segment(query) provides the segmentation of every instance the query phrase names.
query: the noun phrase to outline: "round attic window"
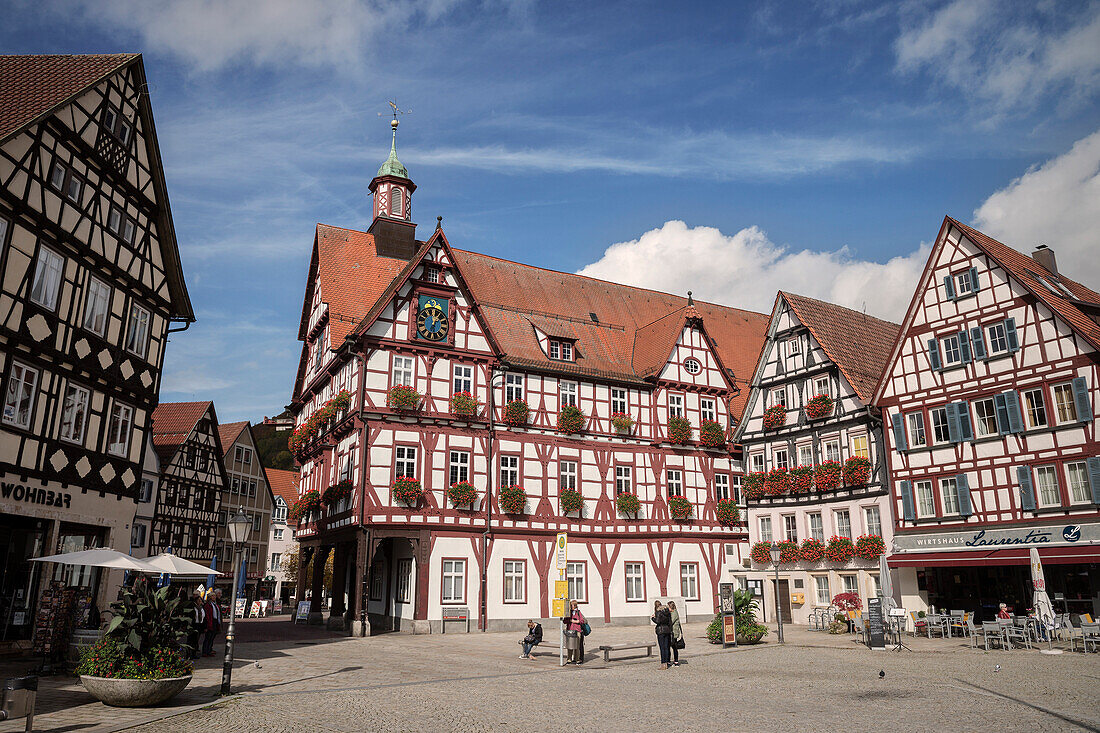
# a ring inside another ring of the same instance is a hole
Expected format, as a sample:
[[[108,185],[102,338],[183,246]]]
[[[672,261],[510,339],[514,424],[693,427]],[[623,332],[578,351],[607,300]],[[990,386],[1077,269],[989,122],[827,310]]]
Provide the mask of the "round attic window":
[[[701,370],[701,364],[696,358],[688,358],[683,363],[684,368],[688,373],[693,375],[698,374]]]

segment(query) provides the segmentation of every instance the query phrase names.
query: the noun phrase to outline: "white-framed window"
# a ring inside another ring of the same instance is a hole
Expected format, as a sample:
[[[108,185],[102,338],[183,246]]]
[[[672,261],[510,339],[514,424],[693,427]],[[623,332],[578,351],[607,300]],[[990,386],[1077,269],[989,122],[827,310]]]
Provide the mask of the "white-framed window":
[[[67,170],[62,163],[55,161],[51,167],[49,178],[50,185],[54,188],[59,191],[63,190],[66,176]]]
[[[813,456],[813,448],[811,444],[806,444],[797,446],[798,460],[798,464],[801,466],[810,466],[814,465]]]
[[[626,601],[645,601],[644,582],[644,563],[638,562],[626,562],[624,565],[624,572],[626,588]]]
[[[632,484],[632,466],[618,465],[615,468],[615,483],[616,495],[633,491]]]
[[[154,484],[152,479],[147,478],[143,478],[140,485],[139,495],[138,499],[139,503],[148,503],[152,501],[153,495],[153,488]]]
[[[464,365],[454,365],[453,370],[453,393],[466,392],[472,395],[473,391],[473,367]]]
[[[443,603],[464,603],[466,598],[466,559],[443,559],[441,573],[442,577],[441,596]]]
[[[83,328],[101,336],[105,334],[111,294],[111,288],[97,278],[89,276],[86,291],[86,296],[83,321]]]
[[[573,343],[568,341],[555,339],[548,339],[548,355],[550,359],[565,361],[573,361]]]
[[[986,327],[986,331],[988,338],[988,350],[990,355],[995,355],[1007,352],[1009,348],[1006,327],[1004,322],[998,322]]]
[[[760,541],[765,542],[771,542],[773,538],[772,535],[772,525],[770,516],[761,516],[759,519],[759,527]]]
[[[868,573],[868,581],[869,597],[880,597],[882,594],[878,573]]]
[[[449,452],[449,481],[451,485],[461,482],[467,482],[469,478],[470,453],[465,451],[457,451],[453,450]]]
[[[391,376],[391,387],[403,385],[406,386],[414,386],[415,382],[414,360],[412,357],[398,356],[393,356]]]
[[[714,477],[715,495],[716,500],[730,499],[730,483],[728,474],[716,473]]]
[[[698,563],[680,563],[680,596],[686,600],[699,600],[698,567]]]
[[[760,472],[765,470],[765,457],[763,453],[756,453],[751,455],[750,459],[751,463],[751,470],[754,472]]]
[[[1058,424],[1064,424],[1077,422],[1078,418],[1072,383],[1068,383],[1056,384],[1051,387],[1055,410],[1055,416]]]
[[[431,283],[438,283],[442,282],[442,272],[440,266],[433,264],[426,264],[424,267],[424,280]]]
[[[142,523],[134,523],[132,527],[131,538],[131,547],[144,547],[146,542],[147,530],[147,526]]]
[[[700,373],[702,369],[701,362],[693,357],[689,357],[683,361],[683,369],[690,375],[695,375]]]
[[[250,448],[242,446],[235,446],[235,458],[236,462],[246,465],[251,465],[252,459],[252,451]]]
[[[395,601],[399,603],[411,603],[410,591],[411,587],[412,558],[400,558],[397,563],[397,574],[395,588]]]
[[[84,439],[90,393],[88,389],[70,382],[66,386],[63,401],[59,438],[72,443],[81,444]]]
[[[566,569],[566,578],[568,585],[568,595],[570,600],[576,600],[579,602],[586,602],[586,565],[582,562],[567,562]]]
[[[283,540],[284,529],[280,527],[275,527],[277,528],[273,528],[273,538],[275,541],[279,541]]]
[[[960,298],[973,293],[973,285],[970,276],[970,271],[968,270],[954,275],[955,284],[956,298]]]
[[[819,512],[812,512],[807,515],[809,533],[810,537],[820,542],[824,541],[823,515]]]
[[[940,479],[941,497],[944,516],[951,515],[955,515],[959,513],[959,506],[957,480],[951,477]]]
[[[524,378],[522,374],[514,373],[509,373],[505,375],[505,403],[524,399]]]
[[[559,393],[560,405],[559,409],[568,406],[577,406],[578,386],[577,382],[565,381],[559,382]]]
[[[276,571],[281,570],[281,559],[282,553],[271,553],[271,557],[270,566],[271,570]],[[278,531],[281,533],[281,530]]]
[[[814,379],[814,395],[822,394],[831,396],[831,379],[827,376],[821,376]]]
[[[840,444],[838,440],[833,439],[831,440],[827,440],[822,442],[825,460],[839,462],[841,459]]]
[[[877,506],[864,507],[864,519],[867,534],[882,536],[882,528],[880,508]]]
[[[666,475],[667,489],[669,497],[684,496],[683,491],[682,472],[677,469],[666,469]]]
[[[276,500],[273,509],[272,517],[273,521],[285,523],[287,517],[288,509],[286,502],[281,496],[276,496]]]
[[[923,447],[927,445],[927,440],[923,413],[919,412],[914,412],[906,415],[906,420],[908,428],[909,448]]]
[[[731,496],[735,503],[741,506],[744,504],[742,493],[742,476],[738,475],[730,476],[730,484]]]
[[[775,468],[785,469],[789,467],[788,453],[786,448],[773,448],[773,464]]]
[[[843,574],[845,575],[840,575],[844,592],[859,595],[857,576],[855,575]]]
[[[504,603],[524,603],[526,598],[525,560],[504,560],[503,564],[504,584]]]
[[[576,490],[577,486],[577,473],[578,467],[576,461],[559,461],[559,491],[572,490]]]
[[[1056,470],[1054,465],[1037,466],[1034,470],[1037,500],[1039,505],[1044,507],[1061,505],[1061,501]]]
[[[1036,388],[1030,390],[1024,391],[1022,395],[1024,403],[1024,411],[1028,427],[1032,429],[1046,427],[1048,424],[1047,412],[1045,402],[1045,397],[1042,388]]]
[[[837,535],[846,538],[852,539],[852,533],[850,513],[848,510],[838,510],[834,512],[834,519]]]
[[[115,401],[112,406],[109,422],[107,451],[113,455],[123,457],[128,454],[133,424],[133,408]]]
[[[934,408],[929,410],[932,425],[933,441],[934,444],[941,444],[949,442],[950,438],[948,423],[947,411],[945,407]]]
[[[628,393],[626,389],[610,388],[611,413],[626,413],[628,408]]]
[[[958,335],[956,334],[942,338],[941,343],[943,348],[944,360],[944,365],[952,365],[961,363],[962,358]]]
[[[831,604],[831,599],[829,583],[829,577],[826,575],[813,575],[815,594],[815,605],[827,606]]]
[[[80,205],[82,198],[83,182],[75,175],[70,172],[65,189],[65,196],[75,203]]]
[[[716,406],[716,401],[712,398],[701,398],[700,401],[701,419],[703,420],[716,421],[717,417]]]
[[[782,387],[771,390],[770,397],[771,395],[771,406],[781,405],[785,407],[787,406],[787,392],[784,386]]]
[[[787,541],[798,542],[797,520],[797,516],[793,514],[789,514],[787,515],[783,515],[784,533],[784,539]]]
[[[1091,500],[1087,466],[1086,462],[1082,462],[1065,463],[1065,468],[1068,488],[1071,502],[1076,503],[1085,503]]]
[[[515,455],[502,455],[500,458],[500,468],[501,486],[518,486],[520,482],[519,471],[519,457]]]
[[[395,477],[400,477],[417,478],[417,447],[413,446],[397,445],[394,450],[395,458]]]
[[[972,403],[974,414],[974,424],[977,438],[998,435],[998,429],[995,411],[994,401],[992,397],[975,400]]]
[[[683,396],[679,394],[674,394],[670,393],[668,396],[668,414],[669,418],[676,417],[683,417]]]
[[[913,483],[913,489],[916,500],[917,517],[924,518],[935,516],[935,506],[932,481],[917,481]]]
[[[135,226],[134,221],[125,215],[121,208],[112,204],[109,210],[107,222],[107,229],[114,234],[127,243],[132,243],[135,230]]]
[[[850,445],[851,455],[870,459],[869,444],[868,435],[856,435],[851,437]]]
[[[788,357],[791,357],[801,353],[801,342],[798,337],[794,337],[786,341],[786,352]]]
[[[149,334],[150,312],[135,302],[131,304],[127,331],[126,348],[130,353],[144,358],[147,349]]]
[[[32,301],[45,308],[51,310],[55,309],[64,267],[64,258],[53,250],[43,245],[39,249],[36,260],[30,295]]]

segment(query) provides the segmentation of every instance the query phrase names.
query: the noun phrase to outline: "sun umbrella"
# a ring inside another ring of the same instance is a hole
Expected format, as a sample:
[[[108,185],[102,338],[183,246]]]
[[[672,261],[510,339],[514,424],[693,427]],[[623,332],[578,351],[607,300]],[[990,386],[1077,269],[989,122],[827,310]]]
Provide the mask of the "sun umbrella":
[[[1045,577],[1037,547],[1031,547],[1030,552],[1030,560],[1033,591],[1033,607],[1036,617],[1048,636],[1048,650],[1043,650],[1044,653],[1061,653],[1060,650],[1053,650],[1052,640],[1055,623],[1055,617],[1053,607],[1046,590]]]
[[[892,579],[885,552],[879,558],[879,580],[880,594],[884,599],[884,610],[888,611],[890,609],[896,607],[893,595]]]
[[[172,575],[196,578],[204,578],[210,575],[221,575],[223,574],[208,567],[179,557],[170,553],[163,553],[147,559],[146,563],[155,567],[156,571]]]
[[[137,571],[149,573],[159,572],[159,569],[142,560],[136,559],[111,548],[97,548],[93,549],[31,559],[32,562],[50,562],[67,565],[96,567]]]

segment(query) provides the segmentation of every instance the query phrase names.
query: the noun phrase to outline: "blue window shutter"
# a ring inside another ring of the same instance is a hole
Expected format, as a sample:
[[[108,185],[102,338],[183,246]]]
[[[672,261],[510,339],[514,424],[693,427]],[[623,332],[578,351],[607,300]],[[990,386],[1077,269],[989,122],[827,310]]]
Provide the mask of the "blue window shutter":
[[[945,289],[947,296],[950,300],[956,300],[956,294],[953,279],[954,278],[950,275],[944,277],[944,281]]]
[[[1017,469],[1018,480],[1020,485],[1020,498],[1022,511],[1034,511],[1036,507],[1036,503],[1032,479],[1031,467],[1027,466],[1019,466]]]
[[[948,423],[949,440],[953,443],[957,443],[961,441],[959,419],[957,413],[957,405],[954,403],[949,403],[945,406]]]
[[[972,441],[974,438],[971,419],[969,411],[969,403],[965,401],[955,402],[955,411],[958,419],[959,429],[959,441],[969,440]]]
[[[1011,432],[1006,395],[1002,393],[994,395],[995,415],[999,434],[1004,435]]]
[[[892,415],[892,425],[895,447],[899,452],[905,452],[907,449],[907,440],[904,427],[904,423],[903,416],[899,413]]]
[[[1007,343],[1009,351],[1012,352],[1019,350],[1019,344],[1015,322],[1013,318],[1007,318],[1004,322]]]
[[[985,347],[982,329],[980,327],[971,329],[971,336],[970,340],[974,359],[985,359],[987,355]]]
[[[956,476],[959,511],[961,517],[968,517],[973,514],[971,498],[967,474],[960,474]]]
[[[1078,420],[1082,422],[1091,422],[1094,416],[1091,401],[1089,395],[1087,383],[1085,377],[1077,377],[1072,380],[1072,387],[1074,394],[1075,401]]]
[[[969,273],[972,291],[976,293],[979,289],[978,278],[978,272],[976,266],[969,269]]]
[[[1022,416],[1018,394],[1014,391],[1008,391],[1004,393],[1007,408],[1009,431],[1014,433],[1021,432],[1023,428]]]
[[[971,350],[969,338],[967,330],[963,329],[958,334],[958,338],[960,350],[961,363],[969,363],[971,360]]]
[[[930,338],[927,343],[928,353],[932,369],[938,371],[941,369],[941,365],[938,347],[938,341],[934,338]]]
[[[1087,460],[1088,468],[1088,475],[1091,491],[1091,495],[1093,504],[1100,505],[1100,457],[1092,457]]]
[[[899,484],[903,505],[903,520],[912,522],[915,521],[915,514],[914,501],[911,488],[909,481],[900,481]]]

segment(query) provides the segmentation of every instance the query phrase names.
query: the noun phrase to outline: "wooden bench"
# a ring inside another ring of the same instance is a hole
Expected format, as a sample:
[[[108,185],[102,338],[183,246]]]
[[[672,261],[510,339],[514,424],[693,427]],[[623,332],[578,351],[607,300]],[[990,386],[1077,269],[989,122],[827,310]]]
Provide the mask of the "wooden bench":
[[[646,656],[650,658],[653,654],[653,649],[656,645],[656,641],[652,642],[628,644],[610,645],[602,645],[598,647],[603,653],[605,663],[610,661],[610,653],[613,652],[645,648],[647,651]]]

